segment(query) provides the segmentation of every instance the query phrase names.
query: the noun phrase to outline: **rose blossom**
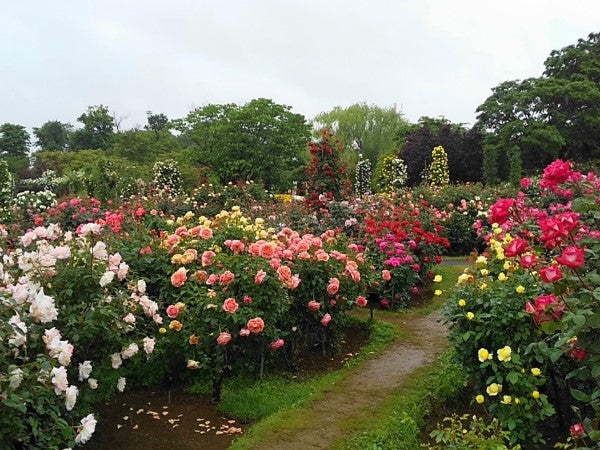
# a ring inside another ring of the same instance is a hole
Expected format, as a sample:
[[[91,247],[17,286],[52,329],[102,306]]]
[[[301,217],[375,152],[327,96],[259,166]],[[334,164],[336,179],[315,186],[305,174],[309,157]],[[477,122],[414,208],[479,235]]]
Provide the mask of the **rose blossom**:
[[[87,360],[82,363],[79,364],[79,381],[84,381],[82,380],[88,379],[92,371],[92,368],[91,361]]]
[[[174,287],[179,287],[183,285],[187,279],[187,269],[181,267],[171,275],[171,282]]]
[[[363,307],[365,307],[368,303],[366,297],[362,296],[358,296],[355,302],[358,306]]]
[[[339,288],[339,283],[340,283],[338,278],[331,278],[327,287],[327,291],[330,295],[334,295],[338,292]]]
[[[53,368],[51,372],[51,377],[52,375],[51,381],[54,386],[55,393],[58,395],[67,390],[68,384],[66,368],[62,366],[57,368]]]
[[[235,276],[231,271],[228,270],[221,274],[219,278],[219,282],[224,285],[228,285],[229,284],[234,280]]]
[[[562,277],[562,273],[559,267],[555,265],[550,265],[539,271],[540,276],[542,280],[547,283],[551,283],[560,280]]]
[[[382,270],[382,279],[385,281],[390,281],[391,279],[391,272],[388,270]]]
[[[266,276],[266,272],[265,271],[261,269],[256,274],[254,278],[255,284],[259,284],[258,285],[262,284]]]
[[[91,389],[93,390],[97,389],[98,385],[98,381],[97,380],[93,378],[89,378],[88,380],[88,384]]]
[[[225,300],[223,304],[222,309],[226,312],[231,313],[235,313],[237,310],[239,306],[236,301],[235,299],[230,297]]]
[[[110,354],[111,361],[111,365],[113,369],[117,369],[121,366],[122,362],[121,355],[120,357],[119,353],[115,353],[111,355]]]
[[[562,252],[561,256],[556,259],[559,263],[570,268],[576,268],[580,267],[584,265],[584,249],[579,248],[575,246],[566,246]]]
[[[239,332],[239,335],[242,337],[246,337],[250,335],[250,330],[246,328],[242,328]]]
[[[285,343],[283,339],[277,339],[277,340],[271,343],[269,347],[273,350],[277,350],[282,347],[283,347]]]
[[[321,306],[322,305],[318,302],[314,300],[312,300],[308,302],[308,309],[313,312],[319,310]]]
[[[258,317],[257,317],[250,319],[247,323],[247,327],[250,332],[254,334],[257,334],[263,331],[265,324],[262,318]]]
[[[58,315],[58,312],[55,307],[53,298],[44,294],[44,289],[42,288],[31,302],[30,310],[30,314],[34,320],[39,322],[44,323],[50,322],[57,319]]]
[[[117,388],[119,392],[123,392],[126,386],[126,380],[124,377],[120,377],[117,382]]]
[[[111,271],[106,271],[102,276],[99,281],[100,287],[104,287],[111,283],[115,276],[115,273]]]
[[[75,405],[78,393],[79,392],[77,387],[73,385],[67,388],[65,392],[66,397],[65,402],[66,409],[67,411],[71,411]]]
[[[129,359],[138,353],[139,349],[138,345],[135,343],[131,343],[128,347],[124,348],[121,352],[121,358],[124,359]]]
[[[230,333],[226,332],[221,332],[217,338],[217,341],[218,345],[224,346],[228,344],[231,341],[232,337]]]
[[[166,310],[167,316],[172,319],[175,319],[179,314],[179,308],[175,305],[172,304],[168,306]]]
[[[95,430],[96,425],[97,421],[95,419],[93,414],[90,414],[82,419],[81,420],[82,428],[75,438],[75,442],[83,444],[87,442],[91,437]]]
[[[144,337],[143,342],[143,346],[145,353],[150,354],[153,352],[155,344],[155,339],[148,337]]]
[[[136,319],[134,315],[132,313],[128,313],[123,319],[123,321],[129,324],[131,324],[135,323]]]
[[[570,429],[571,434],[576,437],[580,437],[584,436],[585,432],[585,430],[582,424],[578,423],[571,426]]]
[[[331,320],[331,315],[328,313],[324,315],[320,322],[322,325],[327,326],[328,324]]]

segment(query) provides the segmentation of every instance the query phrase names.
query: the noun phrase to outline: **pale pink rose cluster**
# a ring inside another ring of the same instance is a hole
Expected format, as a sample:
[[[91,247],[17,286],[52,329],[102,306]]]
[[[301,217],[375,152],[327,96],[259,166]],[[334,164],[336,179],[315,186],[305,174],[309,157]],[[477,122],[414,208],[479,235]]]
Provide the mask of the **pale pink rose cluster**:
[[[70,364],[74,348],[72,344],[65,340],[61,340],[62,337],[59,331],[54,327],[45,331],[43,338],[50,356],[58,360],[61,365],[66,366]]]

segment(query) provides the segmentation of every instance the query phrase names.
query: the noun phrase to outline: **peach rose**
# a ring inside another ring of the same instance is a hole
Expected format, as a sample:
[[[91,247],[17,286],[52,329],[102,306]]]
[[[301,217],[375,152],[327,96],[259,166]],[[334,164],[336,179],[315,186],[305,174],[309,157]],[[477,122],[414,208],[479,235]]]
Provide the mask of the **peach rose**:
[[[256,284],[262,284],[266,276],[266,272],[265,271],[261,269],[256,274],[254,280]]]
[[[174,320],[170,322],[169,327],[171,329],[176,330],[174,331],[179,331],[182,329],[183,325],[178,320]]]
[[[280,266],[277,270],[277,271],[280,281],[284,282],[290,280],[292,276],[291,269],[287,266],[283,265],[285,266]]]
[[[329,254],[325,251],[321,249],[319,249],[315,254],[316,261],[325,262],[329,260]]]
[[[200,270],[195,273],[194,277],[197,282],[204,283],[207,279],[208,276],[206,271],[202,270]]]
[[[237,310],[239,306],[234,298],[227,298],[224,302],[222,308],[225,312],[231,313],[235,313]]]
[[[219,276],[215,274],[210,274],[206,281],[207,286],[208,285],[212,285],[218,281],[219,280]]]
[[[246,328],[242,328],[239,333],[240,336],[242,337],[246,337],[250,335],[250,330]]]
[[[231,271],[227,270],[220,275],[219,280],[221,284],[226,285],[230,284],[233,280],[234,280],[235,276]]]
[[[227,332],[221,332],[217,338],[217,341],[218,345],[223,346],[227,345],[230,342],[232,338],[231,334]]]
[[[382,270],[382,279],[385,281],[390,281],[391,279],[391,272],[388,270]]]
[[[262,258],[270,258],[274,257],[275,253],[275,248],[273,244],[269,243],[263,243],[260,250]]]
[[[186,269],[182,267],[172,274],[171,278],[171,282],[174,287],[179,287],[183,285],[187,279],[187,269]]]
[[[259,317],[255,317],[255,318],[250,319],[247,324],[247,329],[252,333],[257,334],[263,331],[265,325],[263,320]]]

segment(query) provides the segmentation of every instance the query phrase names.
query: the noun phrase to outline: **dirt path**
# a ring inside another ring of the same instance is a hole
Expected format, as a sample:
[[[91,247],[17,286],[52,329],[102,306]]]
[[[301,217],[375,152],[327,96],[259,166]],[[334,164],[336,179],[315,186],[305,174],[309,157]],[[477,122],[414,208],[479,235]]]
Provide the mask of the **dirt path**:
[[[447,345],[447,331],[445,326],[441,324],[439,311],[426,316],[386,316],[385,320],[407,329],[410,337],[402,342],[395,343],[381,355],[366,362],[345,380],[343,389],[327,393],[309,406],[310,425],[287,431],[283,431],[268,443],[261,444],[258,448],[262,450],[301,449],[329,449],[333,443],[346,434],[341,425],[350,419],[368,419],[384,400],[405,381],[406,377],[415,370],[434,361]]]

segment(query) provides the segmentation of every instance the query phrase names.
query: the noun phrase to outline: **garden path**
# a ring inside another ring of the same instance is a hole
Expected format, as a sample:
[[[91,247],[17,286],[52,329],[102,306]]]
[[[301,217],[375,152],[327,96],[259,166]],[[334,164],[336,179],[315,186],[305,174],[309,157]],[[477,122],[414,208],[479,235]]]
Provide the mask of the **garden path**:
[[[437,311],[431,314],[423,316],[415,315],[387,315],[381,319],[392,323],[407,331],[408,338],[393,344],[379,356],[367,361],[345,379],[343,388],[328,392],[307,407],[311,419],[308,423],[289,430],[283,430],[267,443],[261,443],[257,448],[264,450],[324,449],[329,448],[337,441],[347,435],[344,424],[354,420],[359,421],[369,420],[391,393],[403,384],[409,375],[417,369],[433,362],[447,346],[447,328],[441,321],[441,314]]]

